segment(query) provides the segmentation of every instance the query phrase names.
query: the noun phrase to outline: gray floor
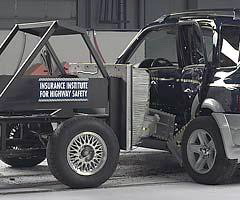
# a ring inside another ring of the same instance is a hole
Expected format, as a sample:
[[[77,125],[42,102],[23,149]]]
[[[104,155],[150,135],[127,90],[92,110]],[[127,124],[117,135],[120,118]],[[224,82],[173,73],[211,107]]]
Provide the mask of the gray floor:
[[[105,183],[101,187],[93,189],[89,189],[73,190],[58,182],[50,173],[47,166],[46,161],[42,163],[38,166],[30,169],[13,169],[2,163],[0,166],[0,199],[10,199],[14,200],[29,199],[60,199],[82,199],[86,200],[90,199],[107,200],[109,199],[113,200],[124,199],[136,200],[165,199],[202,199],[204,196],[204,199],[235,199],[240,196],[240,178],[237,172],[231,183],[227,185],[217,186],[207,186],[194,183],[177,163],[169,154],[156,151],[151,151],[135,150],[134,152],[128,153],[122,153],[120,158],[119,165],[114,175]]]

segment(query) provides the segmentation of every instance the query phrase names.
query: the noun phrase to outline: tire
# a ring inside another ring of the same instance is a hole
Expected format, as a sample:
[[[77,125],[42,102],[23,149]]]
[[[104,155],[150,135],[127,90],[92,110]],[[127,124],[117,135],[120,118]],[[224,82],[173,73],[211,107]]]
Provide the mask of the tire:
[[[47,148],[47,159],[50,171],[62,183],[72,188],[86,188],[97,187],[103,183],[112,175],[116,168],[119,156],[119,145],[118,140],[112,129],[104,122],[95,118],[83,117],[69,119],[62,123],[56,130],[54,134],[50,137]]]
[[[32,167],[37,165],[41,163],[41,162],[45,160],[46,156],[46,154],[44,150],[39,156],[39,152],[38,155],[34,155],[35,152],[33,151],[28,153],[33,154],[29,157],[21,156],[9,157],[11,158],[6,157],[2,157],[1,160],[3,162],[15,168]]]
[[[219,129],[214,119],[210,116],[203,116],[199,117],[190,122],[190,124],[186,128],[182,140],[182,152],[183,164],[187,172],[193,180],[198,183],[211,185],[222,184],[227,183],[230,179],[235,171],[237,164],[237,160],[231,160],[227,159],[224,148],[223,143]]]
[[[32,140],[30,141],[34,143],[15,144],[7,145],[7,149],[14,151],[14,154],[9,155],[7,154],[3,156],[2,154],[1,159],[0,157],[1,161],[15,168],[32,167],[37,165],[46,159],[46,148],[44,148],[42,144],[37,135],[34,135],[30,132],[32,131],[37,133],[41,132],[48,133],[53,131],[53,129],[51,123],[42,123],[44,124],[30,123],[32,124],[27,124],[23,125],[23,138],[27,140]],[[11,141],[12,139],[19,138],[20,136],[20,124],[8,124],[7,133],[8,141]]]

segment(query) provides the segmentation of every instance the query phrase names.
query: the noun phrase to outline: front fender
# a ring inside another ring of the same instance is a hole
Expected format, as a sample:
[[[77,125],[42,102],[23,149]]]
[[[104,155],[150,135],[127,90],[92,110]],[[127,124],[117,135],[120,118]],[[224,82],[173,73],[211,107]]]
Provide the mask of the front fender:
[[[216,113],[212,113],[212,115],[216,122],[219,128],[221,135],[224,147],[225,152],[228,159],[237,159],[239,164],[240,160],[240,114],[234,114]]]
[[[223,113],[225,112],[222,106],[219,102],[212,98],[206,98],[203,102],[201,106],[201,109],[208,109],[212,111],[212,112],[219,113]],[[198,94],[197,94],[194,99],[192,104],[191,111],[191,119],[195,118],[196,114],[199,109],[199,103],[200,105]]]
[[[208,98],[204,100],[201,106],[201,108],[206,108],[212,110],[213,112],[220,113],[224,113],[224,110],[222,106],[219,102],[214,99],[210,98]]]

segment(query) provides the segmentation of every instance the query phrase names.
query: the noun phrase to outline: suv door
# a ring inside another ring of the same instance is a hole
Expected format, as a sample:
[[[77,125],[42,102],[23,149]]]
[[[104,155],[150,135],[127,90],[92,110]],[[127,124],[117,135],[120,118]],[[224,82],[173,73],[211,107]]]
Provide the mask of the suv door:
[[[177,45],[178,29],[177,25],[165,25],[163,26],[158,26],[152,27],[146,30],[141,36],[142,37],[141,42],[138,46],[129,60],[130,63],[140,68],[144,68],[149,72],[150,78],[150,93],[149,107],[153,109],[161,110],[168,113],[177,114],[181,108],[184,101],[182,97],[182,92],[181,85],[178,81],[181,77],[181,68],[179,67],[177,51]]]
[[[203,42],[204,37],[209,37],[204,40],[211,44],[212,42],[212,34],[211,30],[206,30],[204,34],[202,30],[199,25],[195,22],[182,23],[179,27],[179,61],[183,69],[182,71],[181,80],[182,90],[186,98],[186,109],[190,109],[193,100],[196,95],[202,87],[202,83],[204,75],[205,69],[207,65],[208,60],[206,51],[204,41]],[[209,52],[210,57],[211,56],[212,52]],[[207,45],[212,47],[212,44]]]

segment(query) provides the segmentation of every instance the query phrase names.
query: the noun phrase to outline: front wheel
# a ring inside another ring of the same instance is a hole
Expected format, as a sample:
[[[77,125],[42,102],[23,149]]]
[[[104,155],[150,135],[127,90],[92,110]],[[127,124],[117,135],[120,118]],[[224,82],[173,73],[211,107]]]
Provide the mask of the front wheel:
[[[61,182],[73,188],[78,188],[97,187],[108,179],[112,175],[116,168],[119,155],[119,146],[117,138],[112,129],[104,122],[96,118],[84,117],[80,117],[78,118],[74,118],[67,120],[60,125],[50,139],[47,148],[47,157],[49,168],[53,175]]]
[[[202,116],[195,119],[188,125],[184,133],[182,141],[182,154],[184,166],[189,175],[193,178],[196,182],[204,184],[219,184],[226,183],[232,176],[236,168],[237,164],[237,160],[231,160],[227,159],[224,148],[223,143],[219,129],[214,119],[210,116]]]

